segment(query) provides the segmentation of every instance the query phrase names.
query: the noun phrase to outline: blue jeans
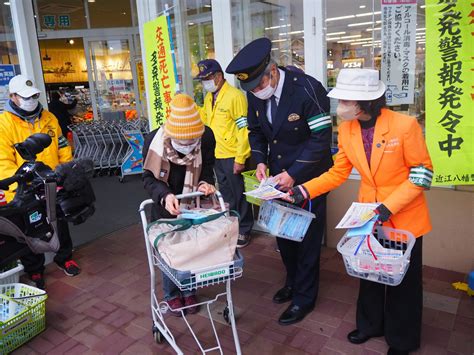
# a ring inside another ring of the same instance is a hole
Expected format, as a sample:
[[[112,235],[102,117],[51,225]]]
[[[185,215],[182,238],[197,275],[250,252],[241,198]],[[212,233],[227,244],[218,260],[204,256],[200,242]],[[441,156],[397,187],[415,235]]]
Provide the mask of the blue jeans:
[[[164,294],[164,300],[167,301],[173,299],[177,297],[188,297],[196,294],[196,291],[180,291],[178,287],[175,284],[166,274],[162,272],[162,286]]]

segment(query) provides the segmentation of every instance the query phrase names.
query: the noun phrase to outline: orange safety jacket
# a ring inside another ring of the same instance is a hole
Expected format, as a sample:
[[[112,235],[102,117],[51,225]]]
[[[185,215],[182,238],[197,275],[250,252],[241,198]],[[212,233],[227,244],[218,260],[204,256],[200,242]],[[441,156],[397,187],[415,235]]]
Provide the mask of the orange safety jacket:
[[[387,226],[393,225],[395,228],[410,231],[416,238],[432,230],[428,207],[423,191],[429,189],[433,175],[431,161],[421,129],[415,118],[386,109],[382,109],[381,115],[376,120],[370,165],[368,163],[364,149],[360,124],[357,120],[343,122],[339,128],[338,143],[339,150],[336,156],[334,166],[327,172],[318,177],[307,182],[303,185],[313,198],[334,189],[342,184],[349,176],[354,166],[361,175],[361,181],[358,198],[359,202],[370,203],[381,202],[393,213]]]

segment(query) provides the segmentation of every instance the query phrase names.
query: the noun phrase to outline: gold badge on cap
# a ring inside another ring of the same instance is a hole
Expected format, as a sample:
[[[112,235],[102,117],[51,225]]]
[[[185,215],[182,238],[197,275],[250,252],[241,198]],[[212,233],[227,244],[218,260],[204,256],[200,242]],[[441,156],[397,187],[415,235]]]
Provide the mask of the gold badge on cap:
[[[288,117],[288,121],[291,122],[296,121],[300,119],[300,116],[299,115],[295,113],[291,113]]]
[[[31,80],[27,80],[26,83],[27,86],[33,86],[33,84]]]
[[[236,77],[240,80],[247,80],[249,76],[247,73],[239,73],[235,75],[238,76]]]
[[[199,69],[202,73],[205,69],[206,71],[206,66],[204,65],[200,65],[199,68]]]

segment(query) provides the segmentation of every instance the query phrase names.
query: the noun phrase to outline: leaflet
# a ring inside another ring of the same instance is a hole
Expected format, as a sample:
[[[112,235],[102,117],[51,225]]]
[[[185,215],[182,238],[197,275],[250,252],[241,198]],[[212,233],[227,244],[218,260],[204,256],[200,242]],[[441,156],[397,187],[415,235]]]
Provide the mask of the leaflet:
[[[269,177],[268,179],[262,180],[258,188],[248,192],[243,193],[247,195],[256,198],[264,200],[268,200],[277,199],[281,198],[287,195],[286,193],[281,191],[276,188],[277,183],[273,177]]]
[[[378,207],[379,203],[363,203],[353,202],[349,209],[336,227],[338,229],[346,229],[357,228],[363,226],[372,219],[374,218],[375,214],[374,210]]]

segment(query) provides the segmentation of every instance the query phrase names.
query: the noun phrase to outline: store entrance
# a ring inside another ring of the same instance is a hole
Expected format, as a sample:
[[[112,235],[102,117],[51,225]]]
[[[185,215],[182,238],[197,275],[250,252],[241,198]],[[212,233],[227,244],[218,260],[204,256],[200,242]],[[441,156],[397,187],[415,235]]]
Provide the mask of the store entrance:
[[[106,120],[116,120],[120,121],[129,120],[137,117],[137,112],[140,112],[140,104],[138,99],[137,77],[136,64],[134,63],[135,51],[131,37],[129,38],[87,39],[85,43],[86,59],[88,63],[89,85],[91,89],[91,94],[92,106],[95,118]]]

